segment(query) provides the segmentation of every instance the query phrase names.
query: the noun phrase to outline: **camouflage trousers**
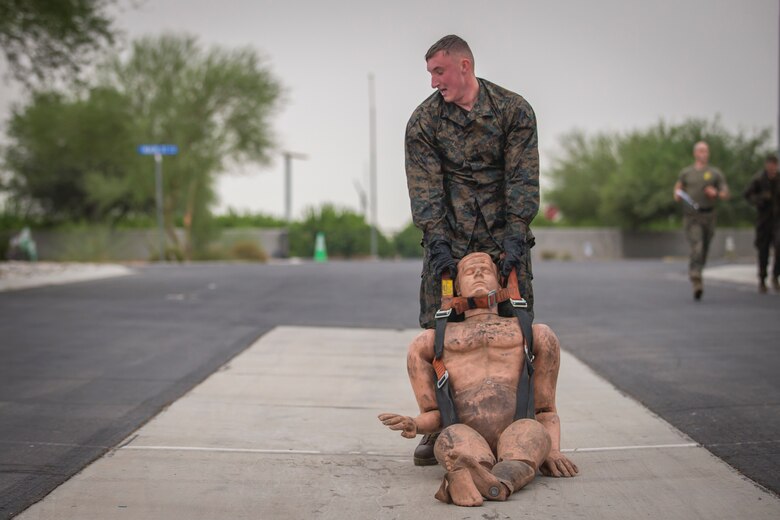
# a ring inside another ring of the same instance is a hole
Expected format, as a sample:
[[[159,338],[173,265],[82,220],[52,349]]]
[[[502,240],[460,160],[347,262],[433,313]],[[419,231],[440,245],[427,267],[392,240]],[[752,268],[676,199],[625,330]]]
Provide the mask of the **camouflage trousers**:
[[[690,214],[685,215],[683,221],[685,234],[690,247],[689,274],[690,279],[695,283],[700,283],[702,279],[702,271],[705,265],[710,245],[715,231],[716,223],[716,215],[714,211],[713,212]]]
[[[435,313],[440,308],[441,300],[441,279],[429,270],[428,250],[426,248],[421,278],[420,301],[420,314],[419,321],[421,328],[430,329],[435,327]],[[485,224],[477,226],[466,248],[466,254],[474,252],[488,253],[496,264],[502,251],[490,235]],[[521,266],[518,270],[518,283],[521,296],[528,302],[528,310],[533,319],[533,304],[534,300],[532,284],[533,280],[530,247],[522,260]],[[502,304],[499,308],[500,315],[507,317],[515,316],[510,307]],[[453,250],[461,250],[464,248],[453,245]],[[456,261],[461,259],[456,257]]]

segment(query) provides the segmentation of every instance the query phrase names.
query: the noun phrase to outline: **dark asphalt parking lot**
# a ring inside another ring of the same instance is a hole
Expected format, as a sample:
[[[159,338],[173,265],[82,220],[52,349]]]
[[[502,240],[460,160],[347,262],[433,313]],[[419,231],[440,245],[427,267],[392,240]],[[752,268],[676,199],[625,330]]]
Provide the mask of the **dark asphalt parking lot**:
[[[161,265],[142,267],[129,277],[0,293],[0,517],[10,517],[29,506],[103,453],[273,327],[280,325],[417,328],[418,261],[281,265],[225,264]],[[776,492],[780,491],[780,335],[780,294],[763,296],[729,283],[708,283],[703,302],[692,302],[682,262],[625,261],[621,262],[536,262],[535,269],[536,320],[550,324],[560,335],[563,346],[617,386],[751,478]]]

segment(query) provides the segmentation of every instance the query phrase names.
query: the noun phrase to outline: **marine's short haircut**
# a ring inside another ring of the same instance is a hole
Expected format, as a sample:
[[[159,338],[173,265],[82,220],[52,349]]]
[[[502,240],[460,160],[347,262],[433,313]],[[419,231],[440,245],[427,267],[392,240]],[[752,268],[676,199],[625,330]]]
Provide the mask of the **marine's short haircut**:
[[[438,51],[443,51],[447,54],[454,53],[460,54],[468,58],[474,66],[474,59],[473,54],[467,42],[458,36],[456,35],[448,35],[443,37],[430,47],[425,56],[426,62],[434,56]]]
[[[765,157],[765,162],[767,163],[778,164],[778,158],[776,154],[770,154]]]

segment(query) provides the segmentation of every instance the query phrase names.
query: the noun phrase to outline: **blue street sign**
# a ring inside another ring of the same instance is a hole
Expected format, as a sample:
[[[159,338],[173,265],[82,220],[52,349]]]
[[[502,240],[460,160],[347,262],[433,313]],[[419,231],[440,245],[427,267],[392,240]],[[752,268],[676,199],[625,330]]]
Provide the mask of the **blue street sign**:
[[[144,144],[138,146],[137,149],[138,153],[142,155],[178,155],[178,146],[170,144]]]

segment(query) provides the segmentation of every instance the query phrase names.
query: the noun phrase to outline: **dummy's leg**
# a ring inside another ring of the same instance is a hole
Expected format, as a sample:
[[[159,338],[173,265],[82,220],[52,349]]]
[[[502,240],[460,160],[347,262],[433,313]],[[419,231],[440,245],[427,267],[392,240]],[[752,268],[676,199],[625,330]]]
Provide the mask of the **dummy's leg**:
[[[483,497],[493,500],[505,500],[507,495],[497,478],[489,472],[496,460],[487,442],[477,431],[463,424],[456,424],[448,427],[442,431],[435,445],[435,457],[447,472],[440,488],[435,497],[446,503],[452,502],[461,506],[480,506],[483,502]]]
[[[499,439],[497,450],[499,462],[493,467],[492,472],[508,490],[508,494],[518,491],[532,481],[538,469],[549,453],[551,445],[550,436],[542,425],[537,421],[530,419],[521,419],[511,424],[502,434]]]

